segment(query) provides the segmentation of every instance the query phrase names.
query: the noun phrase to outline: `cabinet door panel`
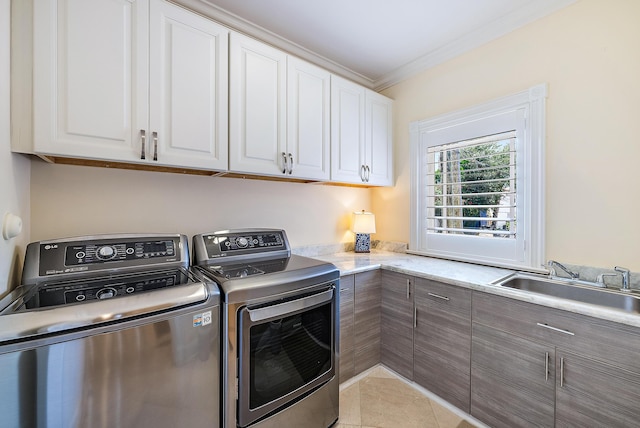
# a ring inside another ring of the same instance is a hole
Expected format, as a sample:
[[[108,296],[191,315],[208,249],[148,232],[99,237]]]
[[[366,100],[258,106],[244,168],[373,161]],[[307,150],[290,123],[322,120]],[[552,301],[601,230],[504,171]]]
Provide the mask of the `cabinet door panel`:
[[[408,379],[413,379],[413,279],[405,275],[387,271],[382,271],[382,301],[381,324],[381,363]]]
[[[148,3],[123,0],[87,2],[80,0],[60,0],[34,3],[34,152],[65,156],[133,161],[140,158],[134,147],[138,144],[139,127],[147,122],[146,110],[137,109],[138,99],[146,105],[147,95],[147,77]]]
[[[228,33],[227,29],[207,19],[164,1],[152,0],[150,24],[151,38],[150,67],[150,114],[149,139],[152,132],[158,132],[158,163],[198,168],[226,170],[228,165],[227,103]],[[148,158],[153,159],[156,147],[150,139]]]
[[[355,297],[354,308],[355,326],[354,330],[355,338],[355,374],[358,374],[380,362],[380,322],[381,300],[381,284],[380,271],[376,270],[368,272],[356,274],[355,279]]]
[[[560,361],[563,360],[563,373],[558,372],[556,383],[556,427],[594,426],[609,427],[624,427],[637,426],[640,420],[640,373],[628,371],[618,367],[558,350],[556,366],[560,368]],[[562,385],[560,378],[563,374]]]
[[[354,359],[355,346],[354,341],[354,275],[350,275],[341,277],[340,282],[340,353],[340,372],[339,379],[341,383],[354,376],[355,372]]]
[[[470,369],[471,329],[470,309],[471,291],[460,288],[418,278],[415,285],[416,327],[414,334],[414,378],[416,382],[445,399],[464,411],[469,412]]]
[[[330,73],[320,68],[295,58],[288,57],[288,94],[287,113],[288,117],[287,150],[292,156],[292,177],[324,180],[329,179],[330,171],[330,121]]]
[[[554,427],[554,407],[555,373],[553,348],[538,344],[518,337],[474,322],[473,327],[471,378],[471,415],[493,427]]]
[[[392,101],[384,96],[373,92],[367,91],[366,98],[366,115],[365,154],[366,164],[369,168],[368,173],[368,183],[375,185],[393,185],[393,180],[392,119]]]
[[[281,155],[286,149],[286,73],[287,55],[283,52],[255,40],[232,32],[230,47],[230,153],[230,169],[234,171],[272,175],[283,175],[284,163]]]
[[[365,134],[364,130],[365,106],[365,88],[332,75],[331,82],[331,180],[357,183],[362,183],[361,169],[364,164],[364,142]]]

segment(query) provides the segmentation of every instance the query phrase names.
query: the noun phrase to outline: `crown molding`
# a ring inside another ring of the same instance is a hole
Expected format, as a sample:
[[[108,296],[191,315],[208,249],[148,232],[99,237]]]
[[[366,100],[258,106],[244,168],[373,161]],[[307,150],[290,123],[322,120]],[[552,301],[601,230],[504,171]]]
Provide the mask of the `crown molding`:
[[[169,0],[172,2],[214,20],[219,23],[245,35],[252,37],[321,67],[333,73],[357,83],[368,88],[373,88],[374,84],[373,78],[371,79],[291,41],[226,10],[213,4],[206,0]]]
[[[381,91],[430,68],[445,62],[453,58],[505,35],[523,26],[570,5],[578,0],[537,0],[524,7],[499,18],[490,23],[470,32],[458,39],[419,58],[402,66],[374,81],[373,90]]]
[[[259,40],[298,57],[322,67],[331,72],[361,85],[379,92],[413,76],[505,35],[521,27],[574,3],[579,0],[538,0],[531,2],[524,7],[503,16],[484,26],[470,32],[456,40],[392,71],[377,79],[367,77],[255,24],[216,5],[207,0],[169,0],[175,3],[216,21],[234,30]]]

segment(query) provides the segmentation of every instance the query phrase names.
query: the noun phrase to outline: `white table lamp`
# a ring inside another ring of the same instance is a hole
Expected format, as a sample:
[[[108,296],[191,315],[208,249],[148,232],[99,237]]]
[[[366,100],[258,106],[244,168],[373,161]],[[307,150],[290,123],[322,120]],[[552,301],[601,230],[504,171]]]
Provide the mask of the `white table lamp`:
[[[370,253],[370,234],[376,232],[375,221],[375,217],[373,213],[363,211],[359,212],[353,212],[353,225],[352,230],[355,234],[355,246],[354,251],[357,253]]]

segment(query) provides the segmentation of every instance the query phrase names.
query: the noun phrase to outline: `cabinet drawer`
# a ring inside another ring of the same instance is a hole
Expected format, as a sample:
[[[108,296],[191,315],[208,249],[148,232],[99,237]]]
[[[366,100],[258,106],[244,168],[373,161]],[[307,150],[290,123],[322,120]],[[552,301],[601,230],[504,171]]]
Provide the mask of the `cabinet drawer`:
[[[444,311],[448,314],[453,314],[466,319],[470,319],[471,309],[471,291],[463,288],[420,278],[417,278],[415,282],[415,299],[420,301],[420,305],[426,307],[430,312],[435,311]]]
[[[640,329],[622,324],[524,302],[480,292],[473,292],[472,322],[480,323],[533,340],[553,346],[558,346],[575,352],[580,355],[588,355],[592,358],[618,363],[631,370],[640,371],[640,360],[637,356],[640,345]]]

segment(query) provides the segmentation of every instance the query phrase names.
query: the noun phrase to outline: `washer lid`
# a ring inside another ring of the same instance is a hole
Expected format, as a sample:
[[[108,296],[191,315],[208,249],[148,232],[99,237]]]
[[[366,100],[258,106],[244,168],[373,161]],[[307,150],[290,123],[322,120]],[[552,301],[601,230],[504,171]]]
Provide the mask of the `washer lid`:
[[[0,313],[0,341],[16,340],[118,321],[172,310],[205,302],[214,305],[219,304],[219,293],[215,284],[195,279],[187,270],[174,271],[167,277],[168,272],[149,272],[145,274],[121,275],[98,278],[86,281],[55,282],[34,286],[21,286],[0,302],[4,309]],[[135,287],[146,282],[148,286],[162,284],[161,288],[139,289],[127,293],[127,287]],[[87,297],[77,300],[83,292]],[[100,299],[100,289],[106,294]],[[171,274],[176,282],[170,283]]]

